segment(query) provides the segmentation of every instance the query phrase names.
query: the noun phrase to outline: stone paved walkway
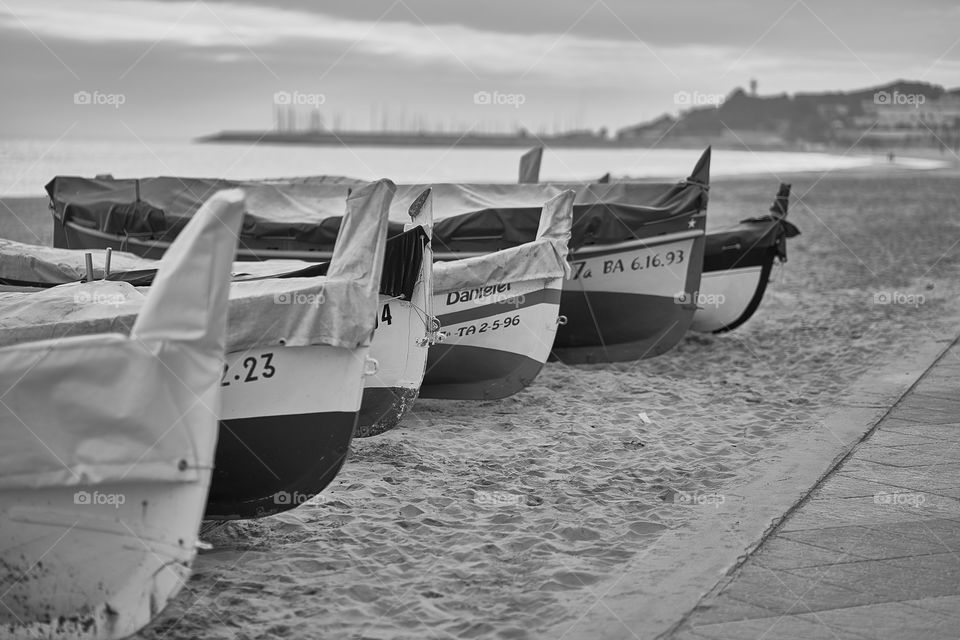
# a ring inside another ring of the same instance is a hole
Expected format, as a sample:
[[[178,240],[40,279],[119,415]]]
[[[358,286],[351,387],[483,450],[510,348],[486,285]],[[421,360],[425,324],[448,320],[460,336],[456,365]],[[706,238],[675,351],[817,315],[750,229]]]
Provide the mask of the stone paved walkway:
[[[928,371],[872,432],[736,571],[703,600],[677,629],[665,636],[674,640],[734,639],[885,639],[908,640],[960,638],[960,345],[955,343]]]

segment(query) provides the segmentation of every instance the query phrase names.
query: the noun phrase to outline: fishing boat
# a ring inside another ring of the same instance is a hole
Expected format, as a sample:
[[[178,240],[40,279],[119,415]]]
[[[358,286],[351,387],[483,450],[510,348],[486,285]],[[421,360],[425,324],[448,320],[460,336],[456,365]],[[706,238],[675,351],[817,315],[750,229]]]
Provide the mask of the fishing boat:
[[[631,184],[581,185],[574,201],[569,261],[573,270],[561,293],[561,314],[568,319],[557,331],[551,358],[573,363],[631,360],[657,355],[671,349],[689,329],[696,305],[683,300],[698,291],[702,269],[710,154],[707,149],[689,178],[676,184]],[[167,190],[180,194],[210,187],[209,182],[184,180],[178,191],[173,179],[112,181],[59,178],[47,186],[54,210],[55,240],[61,246],[126,248],[140,255],[149,255],[176,229],[177,217],[168,212],[176,203]],[[433,232],[434,258],[446,261],[512,248],[534,240],[543,203],[566,190],[562,185],[445,185],[431,185],[435,219]],[[289,184],[291,207],[248,218],[240,253],[252,259],[268,253],[271,258],[314,259],[335,236],[336,224],[331,220],[318,225],[313,214],[329,198],[355,186],[320,176],[303,178]],[[93,211],[75,194],[108,191],[112,202],[122,202],[124,209]],[[392,208],[393,225],[425,185],[406,185]],[[309,198],[311,207],[295,206],[299,199]]]
[[[573,191],[559,194],[543,205],[534,241],[490,253],[435,262],[434,267],[434,307],[438,312],[445,340],[431,347],[421,394],[425,398],[484,400],[509,396],[528,386],[541,370],[550,355],[558,325],[561,293],[564,278],[569,272],[566,257],[572,219]]]
[[[134,180],[93,179],[58,177],[47,185],[55,220],[55,244],[59,247],[124,250],[151,259],[162,255],[185,220],[195,212],[197,195],[225,185],[241,186],[252,196],[237,258],[247,264],[234,266],[237,279],[316,276],[325,274],[341,224],[343,199],[366,183],[347,180],[316,188],[300,179],[236,182],[190,178],[157,178]],[[411,409],[422,381],[429,345],[435,339],[438,327],[432,312],[432,255],[429,244],[431,223],[427,189],[421,189],[399,212],[386,245],[371,357],[379,363],[378,371],[367,377],[355,434],[362,437],[379,434],[396,426]],[[13,280],[17,274],[11,271],[4,275]]]
[[[532,240],[535,222],[532,200],[553,196],[570,188],[576,188],[569,256],[571,271],[562,288],[560,310],[567,322],[558,327],[551,357],[569,364],[633,360],[655,356],[671,349],[689,329],[696,306],[690,300],[699,288],[703,259],[710,158],[709,148],[701,157],[690,177],[674,185],[657,183],[474,185],[434,185],[436,222],[434,228],[435,257],[441,260],[496,251]],[[407,186],[399,187],[399,199]]]
[[[190,575],[214,461],[226,329],[229,265],[242,219],[242,193],[228,190],[211,197],[171,250],[146,298],[127,283],[86,282],[35,293],[0,293],[0,493],[0,633],[3,637],[108,640],[130,636],[150,622],[180,590]],[[81,319],[93,305],[126,311],[128,299],[136,301],[137,314],[128,332],[87,332]],[[36,341],[28,326],[54,310],[81,335]]]
[[[440,326],[433,314],[433,259],[429,241],[432,219],[428,190],[420,193],[407,210],[408,218],[403,229],[387,241],[379,297],[379,307],[375,315],[376,327],[370,349],[371,356],[378,364],[376,372],[366,377],[355,436],[368,437],[381,434],[397,426],[411,410],[422,384],[430,345],[436,341]],[[300,277],[325,273],[327,262],[312,264],[306,261],[266,260],[259,262],[240,262],[235,264],[235,278],[277,278]],[[326,252],[314,252],[318,259],[327,256]]]
[[[334,251],[322,275],[294,272],[287,277],[235,279],[230,288],[230,312],[228,355],[221,379],[223,406],[215,469],[206,516],[209,520],[261,517],[292,508],[316,495],[332,481],[345,461],[359,414],[364,375],[375,373],[375,362],[367,357],[375,325],[388,222],[388,213],[395,186],[386,179],[354,190],[346,200],[346,214],[339,216]],[[251,206],[285,206],[285,194],[248,184],[245,220],[249,220]],[[115,201],[88,198],[85,205],[95,212],[116,206]],[[149,284],[149,270],[126,273],[140,284]]]
[[[786,221],[791,185],[781,183],[769,216],[745,219],[733,227],[707,232],[704,253],[704,263],[700,289],[691,296],[685,292],[677,294],[678,302],[695,304],[696,308],[690,328],[699,332],[721,333],[735,329],[748,320],[758,308],[764,294],[774,261],[786,262],[786,240],[801,233],[794,225]],[[523,155],[519,164],[519,183],[538,183],[543,147],[538,145]],[[612,181],[609,171],[593,184],[607,184]]]
[[[574,184],[431,184],[436,218],[433,236],[434,256],[442,261],[494,252],[534,240],[541,203],[569,188],[576,189],[569,259],[573,271],[562,287],[560,312],[567,322],[558,328],[551,357],[570,364],[641,359],[664,353],[682,339],[692,323],[702,271],[710,156],[710,149],[706,149],[688,178],[676,184],[636,183]],[[347,178],[332,176],[310,176],[297,179],[301,185],[342,189]],[[541,154],[534,150],[526,159],[537,167],[521,167],[520,180],[535,182]],[[423,189],[424,185],[400,185],[394,205],[395,210]]]
[[[786,220],[788,209],[791,184],[781,184],[773,204],[770,208],[770,215],[742,220],[739,224],[730,228],[707,233],[703,275],[700,288],[694,301],[698,307],[690,329],[701,332],[720,333],[735,329],[747,321],[757,310],[764,295],[775,261],[787,262],[786,240],[801,233],[795,226]]]

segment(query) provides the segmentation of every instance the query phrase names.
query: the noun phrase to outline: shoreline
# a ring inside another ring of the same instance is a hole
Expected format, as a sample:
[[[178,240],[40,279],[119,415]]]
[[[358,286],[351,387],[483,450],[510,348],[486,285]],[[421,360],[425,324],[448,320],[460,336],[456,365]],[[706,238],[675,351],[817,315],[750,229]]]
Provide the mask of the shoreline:
[[[718,174],[711,176],[711,184],[722,182],[733,182],[771,176],[775,178],[792,178],[799,179],[830,174],[857,177],[869,176],[884,177],[891,175],[954,175],[960,171],[960,157],[946,156],[938,157],[920,155],[914,156],[904,154],[897,156],[898,162],[889,164],[880,162],[862,166],[791,170],[776,172],[768,170],[762,170],[732,174]],[[41,188],[35,193],[15,193],[0,195],[0,202],[13,203],[27,207],[35,207],[35,203],[25,202],[33,200],[41,200],[46,208],[47,195]],[[886,157],[886,153],[835,154],[823,151],[790,151],[797,153],[826,153],[833,156],[846,157],[869,158],[879,160]],[[945,165],[936,167],[910,166],[909,161],[940,161]],[[662,176],[641,177],[615,176],[615,179],[644,181],[649,180],[664,180]],[[0,206],[0,212],[6,210]]]

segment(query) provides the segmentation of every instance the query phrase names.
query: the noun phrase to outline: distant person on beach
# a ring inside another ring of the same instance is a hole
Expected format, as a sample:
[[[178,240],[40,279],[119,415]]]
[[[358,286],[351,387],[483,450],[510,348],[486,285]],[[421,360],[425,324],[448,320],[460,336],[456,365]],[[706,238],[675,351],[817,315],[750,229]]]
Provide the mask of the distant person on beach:
[[[887,158],[889,163],[893,163],[895,160],[895,156],[894,152],[890,151],[889,153],[888,151]]]

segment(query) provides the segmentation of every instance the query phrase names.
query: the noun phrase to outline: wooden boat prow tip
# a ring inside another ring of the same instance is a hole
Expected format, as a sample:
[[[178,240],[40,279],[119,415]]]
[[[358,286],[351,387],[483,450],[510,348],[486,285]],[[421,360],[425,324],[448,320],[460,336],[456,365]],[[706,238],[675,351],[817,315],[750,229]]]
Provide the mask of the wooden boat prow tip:
[[[762,301],[775,261],[785,262],[787,258],[786,240],[801,233],[795,226],[786,220],[788,209],[791,184],[781,183],[770,210],[770,215],[742,220],[739,224],[731,228],[708,233],[704,263],[704,272],[697,298],[698,307],[691,329],[701,332],[722,333],[736,329],[752,317]]]
[[[381,434],[397,426],[411,410],[420,391],[426,369],[430,345],[436,342],[440,324],[434,314],[433,285],[433,253],[430,244],[433,225],[432,189],[426,188],[416,197],[407,210],[409,219],[404,225],[404,234],[399,234],[389,241],[392,250],[406,252],[401,256],[391,256],[391,264],[387,271],[416,269],[415,282],[408,292],[384,291],[382,286],[377,328],[371,346],[371,353],[378,361],[378,371],[366,379],[361,410],[357,423],[356,436],[367,437]]]
[[[515,247],[468,257],[435,263],[435,303],[445,339],[431,347],[420,397],[474,400],[497,399],[514,394],[530,384],[548,359],[558,326],[560,295],[563,279],[568,271],[566,256],[572,221],[573,191],[565,191],[556,196],[542,206],[536,240]]]
[[[539,176],[544,148],[542,145],[533,148],[522,155],[520,160],[518,182],[520,184],[535,183],[539,182]]]
[[[0,386],[7,391],[0,413],[0,581],[4,606],[0,608],[0,636],[106,640],[130,636],[148,623],[181,588],[189,576],[210,480],[216,439],[220,373],[225,340],[229,269],[242,219],[242,194],[236,191],[213,195],[173,247],[128,336],[120,334],[95,334],[36,342],[16,342],[10,331],[0,334]],[[79,305],[103,289],[103,282],[88,282],[61,292],[62,303]]]

